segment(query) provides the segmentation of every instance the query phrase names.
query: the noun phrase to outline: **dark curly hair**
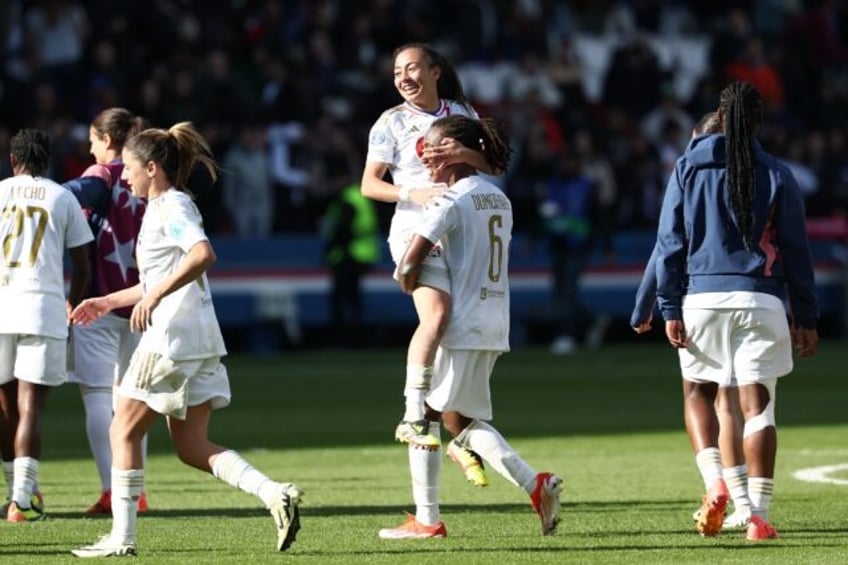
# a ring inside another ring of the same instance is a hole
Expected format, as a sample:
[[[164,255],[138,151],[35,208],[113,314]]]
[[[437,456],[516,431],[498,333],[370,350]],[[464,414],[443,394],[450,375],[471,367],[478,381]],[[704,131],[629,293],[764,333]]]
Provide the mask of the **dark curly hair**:
[[[50,142],[48,134],[44,131],[39,129],[21,129],[10,139],[10,154],[14,159],[18,166],[22,166],[28,174],[35,176],[43,176],[48,168],[50,153]]]

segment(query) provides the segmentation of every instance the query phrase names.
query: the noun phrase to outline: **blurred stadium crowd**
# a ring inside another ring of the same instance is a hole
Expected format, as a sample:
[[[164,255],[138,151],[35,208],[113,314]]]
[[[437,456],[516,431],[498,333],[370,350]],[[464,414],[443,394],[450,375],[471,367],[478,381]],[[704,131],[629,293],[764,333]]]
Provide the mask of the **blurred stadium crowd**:
[[[844,214],[848,209],[848,2],[841,0],[716,0],[704,3],[673,0],[252,0],[3,0],[0,14],[0,153],[6,154],[10,135],[22,126],[48,129],[55,144],[52,176],[60,182],[79,175],[88,163],[88,122],[103,108],[123,105],[161,127],[189,119],[203,131],[225,171],[219,187],[197,195],[209,232],[254,235],[315,231],[331,195],[361,176],[368,130],[383,110],[400,102],[391,82],[392,51],[406,41],[427,41],[454,61],[468,94],[480,113],[500,118],[509,125],[516,154],[505,185],[516,206],[516,230],[532,230],[537,223],[540,194],[559,160],[575,155],[597,186],[606,231],[654,226],[668,173],[687,142],[693,122],[716,106],[721,86],[733,79],[752,81],[767,101],[767,117],[760,137],[766,149],[789,162],[805,192],[809,215]],[[7,159],[1,160],[0,174],[9,175]]]

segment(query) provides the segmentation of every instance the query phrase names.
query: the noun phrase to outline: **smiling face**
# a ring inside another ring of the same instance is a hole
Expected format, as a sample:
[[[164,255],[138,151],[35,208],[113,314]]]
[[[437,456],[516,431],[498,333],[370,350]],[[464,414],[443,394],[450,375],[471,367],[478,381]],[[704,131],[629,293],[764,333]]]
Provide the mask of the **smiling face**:
[[[415,47],[410,47],[398,53],[395,59],[394,68],[394,85],[404,100],[422,109],[429,111],[435,111],[438,107],[439,95],[437,87],[437,82],[441,72],[440,68],[433,65],[431,60],[422,49]]]
[[[136,155],[125,148],[122,153],[122,160],[124,165],[122,170],[121,179],[129,185],[134,195],[143,198],[147,198],[153,181],[151,174],[151,170],[152,164],[146,165],[140,161]]]

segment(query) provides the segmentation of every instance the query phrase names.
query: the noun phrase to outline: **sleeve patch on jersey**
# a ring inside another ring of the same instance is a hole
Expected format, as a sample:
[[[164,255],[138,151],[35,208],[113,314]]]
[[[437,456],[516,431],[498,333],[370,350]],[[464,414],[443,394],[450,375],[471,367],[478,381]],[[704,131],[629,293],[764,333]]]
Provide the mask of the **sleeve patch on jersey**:
[[[375,131],[372,132],[369,140],[370,144],[374,145],[378,145],[386,143],[387,139],[386,134],[382,131]]]
[[[186,223],[182,220],[177,220],[172,222],[168,226],[168,233],[174,240],[179,241],[185,231],[186,227]]]

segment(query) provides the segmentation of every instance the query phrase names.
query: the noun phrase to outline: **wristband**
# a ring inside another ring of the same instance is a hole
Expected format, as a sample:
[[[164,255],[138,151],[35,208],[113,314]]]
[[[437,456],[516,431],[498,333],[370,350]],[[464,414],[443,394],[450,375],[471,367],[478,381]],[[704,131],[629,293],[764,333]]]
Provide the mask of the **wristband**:
[[[411,200],[410,196],[411,188],[403,186],[398,188],[398,200],[401,202],[408,202]]]

